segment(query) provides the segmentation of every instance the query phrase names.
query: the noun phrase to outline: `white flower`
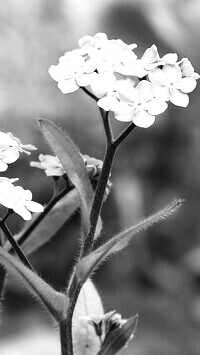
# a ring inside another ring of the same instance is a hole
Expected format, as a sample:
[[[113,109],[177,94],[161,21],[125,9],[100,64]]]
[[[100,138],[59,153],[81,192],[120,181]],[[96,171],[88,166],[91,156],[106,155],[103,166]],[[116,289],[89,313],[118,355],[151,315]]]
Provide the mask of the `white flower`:
[[[165,55],[162,57],[159,56],[157,48],[155,44],[154,44],[144,52],[143,56],[135,62],[132,69],[131,74],[132,75],[139,76],[137,77],[141,78],[147,75],[153,70],[159,66],[169,64],[174,64],[178,61],[178,57],[176,53],[169,53]]]
[[[65,171],[57,156],[40,154],[39,157],[39,162],[35,161],[31,161],[30,164],[31,167],[36,167],[40,169],[44,170],[47,176],[63,176],[65,173]]]
[[[58,87],[62,93],[66,94],[67,93],[71,93],[79,89],[80,86],[85,86],[89,85],[92,78],[93,73],[96,68],[94,61],[90,60],[88,56],[84,56],[82,49],[77,49],[72,51],[64,53],[66,54],[59,58],[59,63],[56,65],[51,65],[48,71],[51,76],[54,80],[58,82]]]
[[[168,64],[164,65],[162,69],[158,68],[154,69],[153,71],[149,73],[149,77],[150,81],[154,84],[154,91],[156,97],[164,100],[170,100],[174,104],[178,106],[186,107],[189,102],[189,97],[187,94],[191,92],[195,89],[196,85],[196,80],[192,77],[183,77],[181,69],[177,64],[173,65]]]
[[[40,204],[36,202],[32,201],[32,194],[30,190],[25,190],[20,186],[14,186],[13,183],[14,182],[19,179],[9,179],[2,177],[4,178],[0,178],[0,204],[4,206],[9,209],[11,209],[18,214],[25,220],[30,220],[32,215],[31,216],[31,212],[43,212],[43,206]]]
[[[153,85],[146,80],[142,80],[136,87],[133,87],[130,81],[119,81],[118,86],[118,92],[120,101],[116,105],[114,110],[115,118],[120,121],[127,122],[132,121],[135,125],[141,127],[146,128],[152,125],[155,120],[155,116],[165,111],[167,107],[167,103],[163,100],[155,98],[154,95]]]
[[[128,45],[123,41],[119,39],[115,40],[116,39],[109,40],[106,34],[102,33],[99,33],[94,36],[86,36],[82,38],[79,42],[80,47],[85,50],[92,61],[95,62],[98,73],[102,73],[107,72],[112,73],[117,72],[124,75],[129,75],[130,67],[132,68],[134,62],[136,61],[137,57],[132,50],[138,46],[135,44]]]
[[[117,92],[116,81],[116,77],[113,73],[106,72],[99,74],[95,73],[91,84],[90,84],[92,92],[99,98],[97,105],[107,111],[111,110],[118,101],[117,96],[116,98]]]
[[[8,164],[10,164],[16,161],[19,157],[20,152],[26,152],[24,153],[29,154],[31,153],[27,150],[37,150],[35,149],[37,148],[32,145],[23,145],[20,140],[11,133],[9,132],[7,133],[0,131],[0,171],[2,172],[7,170],[8,166]]]
[[[188,59],[189,58],[184,58],[179,62],[181,63],[179,63],[183,78],[184,77],[188,77],[192,78],[196,80],[200,78],[200,75],[194,71],[194,69],[191,63]]]

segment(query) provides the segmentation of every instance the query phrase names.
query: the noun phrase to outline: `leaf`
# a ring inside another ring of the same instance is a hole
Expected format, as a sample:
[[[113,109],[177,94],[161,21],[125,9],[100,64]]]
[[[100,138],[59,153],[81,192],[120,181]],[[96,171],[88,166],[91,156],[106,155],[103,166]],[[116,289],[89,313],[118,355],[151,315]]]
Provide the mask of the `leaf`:
[[[120,251],[127,246],[130,241],[133,237],[135,235],[142,231],[143,231],[164,219],[170,216],[179,209],[183,201],[184,200],[176,200],[169,204],[163,209],[156,213],[148,217],[142,221],[120,233],[85,257],[79,261],[76,267],[76,276],[79,282],[85,282],[87,279],[97,268],[105,259],[111,255]]]
[[[63,225],[79,207],[79,199],[78,194],[76,189],[73,189],[58,202],[48,213],[35,229],[31,233],[27,240],[23,244],[23,250],[27,255],[32,253],[41,247],[56,235],[56,234]],[[15,236],[16,241],[20,241],[22,235],[33,222],[37,217],[37,215],[34,215],[31,221],[26,222],[25,226],[22,231]],[[4,246],[4,250],[10,251],[12,248],[9,242],[6,242]]]
[[[113,355],[117,353],[122,347],[126,346],[127,342],[131,340],[133,337],[136,331],[138,320],[138,315],[135,316],[127,320],[122,326],[118,328],[114,331],[110,331],[104,340],[101,348],[99,352],[98,351],[98,355]]]
[[[8,270],[13,272],[19,276],[22,280],[25,286],[30,292],[31,294],[36,296],[37,300],[39,300],[41,304],[45,306],[47,309],[57,321],[65,320],[67,310],[68,302],[68,298],[63,294],[56,291],[47,283],[42,279],[35,273],[29,269],[19,261],[15,258],[4,251],[4,249],[0,246],[0,264],[4,265]]]
[[[43,134],[55,154],[59,159],[65,170],[69,178],[76,188],[79,194],[80,200],[82,223],[84,238],[88,235],[90,227],[90,223],[89,216],[94,193],[85,167],[84,162],[79,150],[66,133],[65,133],[56,125],[52,122],[44,119],[39,119],[40,126]]]
[[[77,354],[86,355],[97,354],[100,348],[100,342],[99,338],[96,334],[95,330],[89,322],[90,316],[95,314],[96,316],[103,317],[104,313],[102,303],[99,295],[97,290],[92,281],[89,278],[83,286],[81,290],[74,310],[72,327],[73,335],[73,339],[74,353]]]

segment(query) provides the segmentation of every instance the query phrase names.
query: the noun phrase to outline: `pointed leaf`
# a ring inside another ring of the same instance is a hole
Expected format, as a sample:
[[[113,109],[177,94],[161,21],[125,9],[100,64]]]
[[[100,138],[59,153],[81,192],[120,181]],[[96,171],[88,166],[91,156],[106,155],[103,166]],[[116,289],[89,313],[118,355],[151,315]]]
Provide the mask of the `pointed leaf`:
[[[76,268],[76,275],[78,280],[84,283],[87,279],[105,259],[114,253],[118,252],[127,246],[133,236],[142,231],[143,231],[171,215],[178,210],[183,200],[176,200],[169,204],[163,209],[156,213],[148,217],[142,221],[120,233],[104,244],[95,250],[89,255],[80,260]]]
[[[65,319],[68,303],[68,298],[63,294],[56,291],[48,284],[35,273],[22,264],[22,263],[6,252],[0,246],[0,264],[4,265],[8,270],[13,272],[19,276],[22,280],[25,286],[30,292],[31,294],[36,296],[37,300],[39,300],[42,305],[44,305],[56,320],[60,321]]]
[[[102,303],[99,295],[97,290],[92,281],[89,278],[83,286],[81,290],[74,310],[72,327],[73,337],[74,353],[83,355],[96,354],[100,349],[100,340],[95,331],[88,321],[90,316],[94,314],[99,317],[103,317],[104,312]]]
[[[114,331],[110,331],[104,340],[101,348],[99,352],[98,351],[98,355],[114,355],[132,339],[136,331],[138,320],[138,316],[136,315],[125,322],[122,326],[118,328]]]
[[[27,255],[32,253],[41,247],[57,234],[57,232],[79,207],[80,204],[78,194],[76,189],[73,189],[58,202],[48,213],[39,224],[31,233],[27,240],[23,244],[23,250]],[[27,221],[22,231],[15,236],[16,241],[20,241],[22,235],[29,227],[37,217],[37,215],[34,215],[31,221]],[[10,251],[12,248],[9,242],[6,242],[4,246],[4,250]]]
[[[44,136],[55,154],[59,159],[63,166],[69,178],[74,185],[78,191],[80,199],[83,229],[84,237],[89,233],[90,225],[89,216],[94,193],[85,167],[83,159],[77,147],[71,140],[67,134],[62,131],[59,127],[52,122],[47,120],[39,119],[40,126]]]

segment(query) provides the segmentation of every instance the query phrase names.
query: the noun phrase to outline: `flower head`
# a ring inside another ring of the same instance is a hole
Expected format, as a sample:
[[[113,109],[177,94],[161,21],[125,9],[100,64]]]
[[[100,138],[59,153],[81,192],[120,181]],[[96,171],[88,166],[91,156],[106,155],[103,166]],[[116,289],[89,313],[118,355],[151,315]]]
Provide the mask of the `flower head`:
[[[31,212],[43,212],[43,206],[40,204],[36,202],[32,201],[32,194],[30,190],[25,190],[20,186],[14,186],[13,183],[19,179],[9,179],[2,177],[4,178],[0,178],[0,204],[4,206],[9,209],[11,209],[18,214],[25,220],[30,220],[32,215],[31,216]]]
[[[36,167],[40,169],[44,170],[47,176],[63,176],[65,173],[65,171],[57,156],[40,154],[39,157],[39,162],[35,161],[31,161],[30,164],[31,167]]]
[[[195,78],[191,76],[187,76],[183,76],[183,72],[186,75],[187,73],[187,69],[186,71],[183,64],[182,71],[181,68],[178,64],[170,65],[172,64],[165,64],[162,69],[160,68],[156,68],[151,72],[149,73],[149,77],[150,81],[154,84],[154,88],[155,96],[167,101],[168,99],[173,103],[178,106],[186,107],[189,102],[189,98],[188,93],[192,92],[195,88],[197,83]]]
[[[7,133],[0,131],[0,171],[2,172],[7,170],[8,166],[8,164],[10,164],[14,162],[18,159],[21,152],[25,152],[26,154],[30,154],[29,150],[36,150],[36,147],[30,144],[26,145],[23,145],[20,140],[20,139],[16,137],[10,132]]]
[[[154,96],[154,92],[152,84],[146,80],[143,80],[135,87],[132,86],[131,81],[123,81],[119,82],[118,91],[119,97],[119,101],[116,105],[114,110],[115,118],[120,121],[127,122],[131,121],[137,126],[141,127],[146,128],[152,125],[155,120],[155,116],[165,111],[167,107],[167,103],[163,100],[157,99]]]
[[[89,85],[92,79],[93,74],[96,68],[96,64],[89,57],[84,55],[84,53],[81,49],[77,49],[70,52],[66,52],[63,56],[59,58],[59,63],[56,65],[51,65],[48,71],[51,76],[54,80],[58,82],[58,87],[64,94],[73,92],[79,89],[80,86],[85,86]]]

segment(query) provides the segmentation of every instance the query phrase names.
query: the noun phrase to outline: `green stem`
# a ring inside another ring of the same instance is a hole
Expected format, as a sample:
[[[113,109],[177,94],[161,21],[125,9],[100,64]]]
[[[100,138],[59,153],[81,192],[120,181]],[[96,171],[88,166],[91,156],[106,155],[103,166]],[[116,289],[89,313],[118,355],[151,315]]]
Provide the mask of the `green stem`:
[[[73,355],[73,343],[72,338],[73,340],[72,331],[72,321],[73,317],[74,309],[76,305],[77,301],[82,285],[83,284],[78,284],[75,277],[74,277],[71,284],[68,292],[70,301],[67,312],[66,323],[67,344],[67,348],[68,352],[61,354],[64,355]]]
[[[94,198],[93,203],[91,210],[90,219],[91,226],[89,234],[86,239],[85,242],[82,255],[85,256],[93,247],[93,241],[99,215],[100,215],[103,203],[103,201],[107,184],[109,178],[117,147],[115,148],[112,144],[107,147],[107,148],[105,156],[101,173],[97,186],[96,191]]]
[[[100,107],[100,112],[102,117],[104,128],[106,135],[107,140],[107,144],[110,144],[114,142],[114,138],[113,134],[112,129],[109,118],[109,111],[105,111],[101,108]]]
[[[0,266],[0,307],[1,307],[1,303],[3,295],[4,288],[6,275],[6,272],[5,268],[1,265]],[[2,243],[0,239],[0,245],[2,248]],[[1,310],[0,308],[0,313],[1,311]]]
[[[85,87],[81,87],[81,88],[86,94],[97,102],[99,99],[92,93],[87,89]]]
[[[59,323],[60,333],[61,352],[61,355],[73,355],[73,347],[71,346],[71,342],[69,342],[69,337],[71,340],[71,336],[69,335],[69,331],[67,327],[67,321],[63,320],[65,321],[63,321]]]
[[[132,121],[119,135],[115,140],[114,143],[113,141],[114,146],[118,147],[125,139],[133,130],[136,126]]]
[[[0,223],[0,227],[4,233],[6,237],[12,246],[14,250],[19,257],[20,259],[24,264],[26,266],[33,271],[34,271],[33,267],[32,266],[26,257],[19,245],[14,238],[11,233],[7,226],[3,220],[1,220]]]

